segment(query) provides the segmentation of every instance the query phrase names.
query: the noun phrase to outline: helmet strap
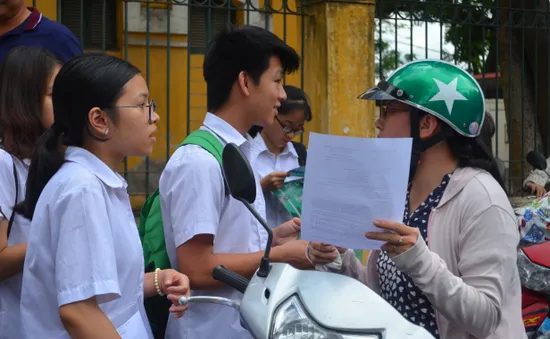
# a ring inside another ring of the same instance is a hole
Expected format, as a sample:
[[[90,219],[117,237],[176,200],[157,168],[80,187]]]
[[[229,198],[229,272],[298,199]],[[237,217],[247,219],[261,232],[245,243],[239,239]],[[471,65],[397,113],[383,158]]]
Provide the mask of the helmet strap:
[[[421,154],[428,149],[452,135],[450,129],[443,128],[435,134],[428,138],[424,139],[420,139],[420,110],[415,107],[411,107],[410,114],[411,132],[411,136],[413,140],[412,147],[411,160],[409,176],[409,184],[413,179],[420,161]]]

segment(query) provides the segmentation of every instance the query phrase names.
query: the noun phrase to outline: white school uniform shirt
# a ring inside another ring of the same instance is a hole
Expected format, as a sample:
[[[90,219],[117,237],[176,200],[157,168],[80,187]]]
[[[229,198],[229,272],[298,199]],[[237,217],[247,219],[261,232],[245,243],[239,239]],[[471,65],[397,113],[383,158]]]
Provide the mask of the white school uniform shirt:
[[[0,207],[2,211],[9,220],[13,212],[13,208],[15,200],[16,192],[13,169],[13,162],[15,164],[18,180],[18,202],[24,201],[24,197],[28,170],[30,163],[29,159],[20,160],[12,156],[4,150],[0,149]],[[20,307],[20,302],[22,274],[20,273],[0,282],[0,339],[16,339],[21,338]],[[30,221],[18,214],[16,214],[12,225],[12,229],[8,239],[8,246],[12,246],[27,242],[30,225]]]
[[[275,155],[269,151],[260,133],[252,140],[252,152],[251,165],[257,177],[257,180],[260,180],[269,174],[278,171],[289,171],[299,167],[299,162],[298,155],[293,144],[289,142],[278,156]],[[289,221],[292,217],[280,202],[277,197],[270,192],[264,192],[267,220],[269,227],[275,227],[285,222]]]
[[[65,154],[66,161],[55,175],[48,182],[38,200],[31,225],[24,267],[21,300],[21,320],[24,325],[24,338],[70,338],[60,320],[59,306],[88,299],[95,296],[99,306],[123,338],[134,339],[153,338],[143,304],[144,263],[138,230],[131,209],[126,183],[123,178],[90,152],[78,147],[68,147]]]
[[[178,267],[177,248],[198,234],[214,234],[214,253],[250,253],[264,250],[267,242],[267,233],[242,203],[225,194],[224,185],[220,164],[209,152],[198,146],[186,145],[177,149],[168,162],[161,176],[159,187],[162,214],[167,251],[172,267]],[[222,305],[193,303],[183,318],[177,319],[169,318],[165,338],[204,339],[247,339],[252,337],[241,325],[238,310]],[[248,158],[250,154],[250,142],[225,121],[213,114],[207,113],[201,129],[213,132],[223,144],[235,143]],[[242,299],[242,294],[231,287],[225,286],[220,288],[204,290],[191,290],[194,296],[202,295],[219,296],[238,300]],[[265,219],[265,203],[258,181],[256,187],[257,193],[254,206]],[[183,260],[197,260],[191,256]]]

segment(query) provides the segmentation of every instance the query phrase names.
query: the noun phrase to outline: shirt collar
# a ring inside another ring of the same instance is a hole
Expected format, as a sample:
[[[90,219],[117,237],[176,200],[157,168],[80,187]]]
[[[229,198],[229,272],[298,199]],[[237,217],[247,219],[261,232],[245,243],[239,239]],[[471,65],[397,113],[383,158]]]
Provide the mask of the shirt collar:
[[[265,152],[270,152],[267,147],[263,138],[259,132],[258,134],[253,140],[254,148],[258,151],[258,155]],[[298,158],[298,155],[296,151],[292,142],[289,142],[280,154],[281,155],[285,155],[290,154],[296,158]]]
[[[85,167],[107,186],[114,188],[126,188],[128,183],[117,173],[111,169],[102,161],[90,152],[80,147],[68,146],[65,155],[65,160],[68,161],[77,163]]]
[[[0,36],[19,35],[26,32],[34,30],[39,25],[42,20],[42,14],[35,8],[28,8],[31,12],[29,16],[19,25],[11,30]]]
[[[27,18],[23,24],[24,26],[24,31],[29,31],[33,30],[39,25],[42,20],[43,17],[41,13],[35,8],[28,8],[31,12],[31,13],[28,18]]]
[[[212,113],[208,112],[204,120],[203,124],[220,138],[227,144],[232,143],[239,147],[251,138],[248,135],[245,137],[239,133],[236,129],[224,120]]]

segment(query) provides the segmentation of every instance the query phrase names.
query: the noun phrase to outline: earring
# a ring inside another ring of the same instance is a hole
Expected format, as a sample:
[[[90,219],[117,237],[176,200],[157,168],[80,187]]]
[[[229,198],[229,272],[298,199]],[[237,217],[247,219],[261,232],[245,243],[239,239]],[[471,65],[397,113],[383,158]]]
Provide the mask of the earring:
[[[109,132],[108,128],[105,128],[104,131],[104,136],[107,136]]]

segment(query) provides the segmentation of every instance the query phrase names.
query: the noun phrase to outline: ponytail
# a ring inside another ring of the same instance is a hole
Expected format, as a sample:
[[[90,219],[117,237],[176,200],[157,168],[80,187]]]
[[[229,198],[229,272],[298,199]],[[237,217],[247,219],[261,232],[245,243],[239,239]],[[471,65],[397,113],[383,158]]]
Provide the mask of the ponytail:
[[[24,201],[19,204],[15,207],[15,212],[21,214],[27,219],[32,220],[38,199],[44,188],[48,182],[61,167],[64,162],[64,148],[61,144],[61,138],[60,133],[55,132],[55,124],[46,130],[38,140],[35,150],[32,156],[26,186],[25,197]]]

